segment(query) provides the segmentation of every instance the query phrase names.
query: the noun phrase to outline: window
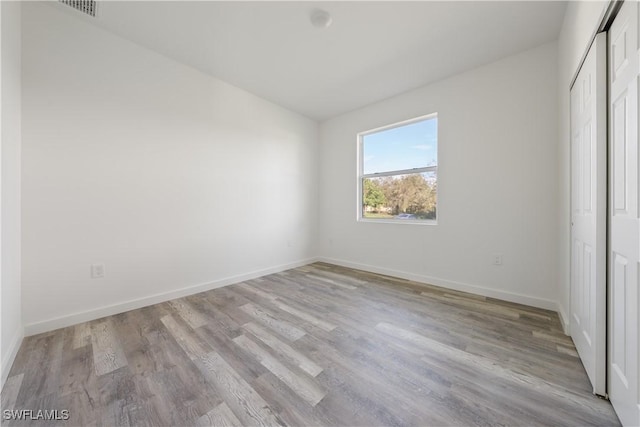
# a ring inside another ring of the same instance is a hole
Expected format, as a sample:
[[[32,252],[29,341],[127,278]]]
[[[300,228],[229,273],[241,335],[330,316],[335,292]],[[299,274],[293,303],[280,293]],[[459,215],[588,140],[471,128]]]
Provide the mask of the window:
[[[373,221],[389,221],[409,223],[434,223],[436,218],[437,197],[437,113],[359,134],[358,220]]]

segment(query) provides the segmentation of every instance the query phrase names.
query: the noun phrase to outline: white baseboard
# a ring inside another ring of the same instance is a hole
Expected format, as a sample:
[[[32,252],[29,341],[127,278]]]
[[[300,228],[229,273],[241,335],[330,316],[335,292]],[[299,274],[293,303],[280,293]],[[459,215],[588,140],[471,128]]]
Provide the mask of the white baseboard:
[[[349,261],[325,257],[314,257],[244,274],[233,276],[202,284],[195,285],[138,299],[128,301],[25,325],[24,335],[29,336],[85,322],[182,297],[248,280],[294,268],[320,261],[342,266],[401,278],[451,289],[522,304],[558,312],[566,334],[568,327],[567,317],[562,307],[556,301],[500,290],[428,276]]]
[[[229,277],[206,283],[194,285],[145,297],[72,314],[34,323],[26,324],[24,332],[25,336],[29,336],[50,331],[84,322],[93,320],[156,304],[210,290],[290,269],[295,268],[315,262],[317,258],[309,258],[298,261],[248,273]]]
[[[570,335],[570,330],[569,317],[568,317],[564,308],[561,303],[557,302],[557,307],[556,309],[559,315],[562,326],[563,326],[563,330],[566,335]]]
[[[0,389],[3,388],[7,379],[11,368],[14,362],[21,344],[24,337],[24,331],[18,330],[15,334],[9,345],[9,350],[6,356],[2,359],[0,367],[0,382],[1,380]]]
[[[385,275],[392,276],[423,283],[484,296],[521,304],[553,311],[558,310],[558,302],[536,297],[469,284],[434,277],[415,274],[402,271],[342,260],[324,257],[318,257],[317,260],[350,268],[352,268]]]

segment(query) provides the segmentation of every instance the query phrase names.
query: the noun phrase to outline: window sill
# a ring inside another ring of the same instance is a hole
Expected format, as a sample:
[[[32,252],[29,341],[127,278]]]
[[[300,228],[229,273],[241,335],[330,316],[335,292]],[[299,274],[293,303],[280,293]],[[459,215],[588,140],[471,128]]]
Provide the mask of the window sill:
[[[437,220],[414,220],[392,219],[378,219],[358,218],[356,222],[367,223],[372,223],[395,224],[401,224],[422,225],[433,226],[437,225]]]

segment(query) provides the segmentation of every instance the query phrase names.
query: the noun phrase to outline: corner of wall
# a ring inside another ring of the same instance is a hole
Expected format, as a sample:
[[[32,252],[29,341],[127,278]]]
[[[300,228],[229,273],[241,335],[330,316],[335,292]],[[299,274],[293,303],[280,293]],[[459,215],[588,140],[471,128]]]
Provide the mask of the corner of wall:
[[[24,336],[21,308],[21,241],[20,236],[21,224],[20,213],[21,169],[21,80],[22,64],[21,41],[21,20],[22,6],[20,2],[0,2],[0,92],[2,93],[0,105],[0,172],[1,177],[0,196],[0,281],[1,311],[0,322],[2,326],[0,330],[0,387],[4,387]]]
[[[9,373],[17,355],[19,349],[21,345],[24,338],[24,329],[20,328],[8,346],[7,354],[3,356],[0,368],[0,391],[4,386],[7,379],[8,379]]]

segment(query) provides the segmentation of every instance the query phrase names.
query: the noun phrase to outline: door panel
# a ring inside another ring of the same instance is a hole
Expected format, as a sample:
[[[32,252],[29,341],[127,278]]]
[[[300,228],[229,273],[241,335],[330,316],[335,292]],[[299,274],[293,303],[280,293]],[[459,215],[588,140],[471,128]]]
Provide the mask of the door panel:
[[[593,191],[591,190],[593,185],[592,178],[593,169],[592,156],[594,149],[592,145],[592,130],[593,124],[591,120],[588,120],[584,127],[582,135],[583,153],[582,152],[583,160],[583,188],[582,192],[583,196],[583,208],[586,215],[592,214],[592,199]]]
[[[627,122],[628,110],[627,105],[628,99],[627,92],[623,91],[617,99],[613,102],[612,109],[612,115],[613,130],[612,140],[613,154],[612,158],[613,178],[613,205],[615,209],[614,215],[628,215],[627,206],[627,182],[628,180],[626,168],[627,160]]]
[[[609,31],[610,73],[609,91],[610,95],[610,120],[609,167],[610,171],[609,254],[609,368],[609,397],[622,423],[629,426],[640,426],[640,394],[638,388],[640,369],[640,326],[638,312],[640,304],[638,267],[640,259],[640,236],[638,168],[638,102],[639,56],[638,29],[639,17],[638,2],[625,0]]]
[[[571,335],[593,386],[594,393],[602,395],[606,393],[606,246],[606,98],[606,34],[598,34],[588,54],[571,91],[572,224],[571,283]]]
[[[611,360],[613,371],[613,375],[616,375],[626,388],[629,383],[627,368],[627,351],[626,347],[628,326],[627,321],[628,316],[627,309],[625,302],[628,296],[627,269],[628,262],[626,258],[617,253],[613,253],[613,265],[612,298],[613,304],[616,309],[613,313],[613,324],[611,340],[612,344],[612,356]]]

